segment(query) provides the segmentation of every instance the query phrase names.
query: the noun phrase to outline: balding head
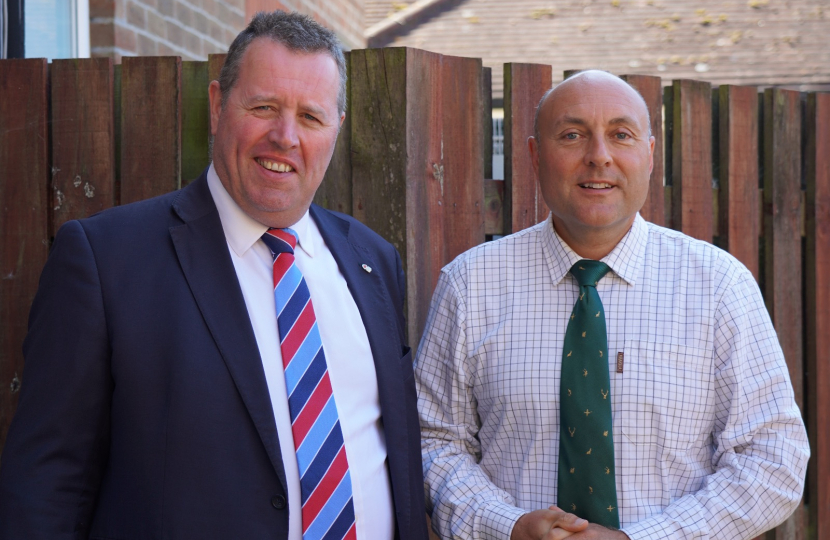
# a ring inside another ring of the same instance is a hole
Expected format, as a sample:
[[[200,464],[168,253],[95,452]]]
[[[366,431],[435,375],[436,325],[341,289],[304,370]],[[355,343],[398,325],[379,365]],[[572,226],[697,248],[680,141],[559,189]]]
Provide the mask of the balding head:
[[[609,253],[630,228],[647,195],[655,140],[650,135],[650,122],[646,105],[639,93],[619,78],[603,71],[586,71],[571,77],[546,94],[540,103],[537,114],[537,133],[528,141],[531,158],[543,198],[552,212],[554,229],[569,246],[582,257],[599,260]]]
[[[558,85],[545,92],[536,109],[534,119],[534,136],[538,141],[539,137],[539,132],[540,112],[548,101],[556,98],[557,93],[561,93],[572,85],[583,86],[604,83],[613,86],[618,86],[620,90],[640,102],[647,121],[649,137],[651,134],[651,125],[650,116],[646,102],[640,93],[628,83],[619,77],[608,72],[600,70],[586,70],[574,74]]]

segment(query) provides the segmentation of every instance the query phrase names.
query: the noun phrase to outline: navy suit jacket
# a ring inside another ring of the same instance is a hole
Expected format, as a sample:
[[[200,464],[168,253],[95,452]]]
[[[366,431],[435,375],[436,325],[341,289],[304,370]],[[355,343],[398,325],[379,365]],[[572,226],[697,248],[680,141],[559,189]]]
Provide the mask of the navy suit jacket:
[[[70,538],[131,539],[279,539],[287,537],[288,515],[286,484],[275,421],[258,348],[218,214],[204,176],[178,192],[113,209],[84,220],[69,222],[60,229],[43,272],[30,316],[20,400],[0,462],[0,538],[25,540]],[[427,537],[418,422],[411,353],[406,345],[403,315],[404,275],[397,250],[355,219],[312,206],[310,211],[349,286],[365,325],[375,362],[393,497],[397,539],[423,540]],[[373,269],[369,274],[360,267],[365,263]]]

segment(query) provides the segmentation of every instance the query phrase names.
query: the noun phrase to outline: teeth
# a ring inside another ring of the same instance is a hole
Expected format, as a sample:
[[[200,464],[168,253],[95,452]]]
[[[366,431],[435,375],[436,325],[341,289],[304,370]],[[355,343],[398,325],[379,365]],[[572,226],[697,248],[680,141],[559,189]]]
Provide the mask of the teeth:
[[[257,162],[262,166],[267,169],[277,172],[289,172],[293,171],[293,168],[287,164],[259,159]]]
[[[602,189],[609,188],[613,187],[609,184],[605,183],[585,183],[587,184],[582,184],[582,187],[586,187],[594,189]]]

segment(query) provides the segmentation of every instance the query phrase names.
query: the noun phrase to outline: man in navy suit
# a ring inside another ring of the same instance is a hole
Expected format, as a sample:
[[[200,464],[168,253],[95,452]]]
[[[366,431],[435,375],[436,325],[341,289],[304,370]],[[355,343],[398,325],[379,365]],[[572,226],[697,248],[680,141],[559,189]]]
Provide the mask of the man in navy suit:
[[[277,12],[257,15],[232,44],[219,80],[209,86],[214,161],[202,176],[183,190],[67,223],[57,235],[31,311],[20,400],[0,464],[0,539],[104,538],[109,539],[264,539],[337,538],[422,540],[427,538],[414,381],[403,316],[404,278],[400,257],[393,247],[356,220],[310,204],[329,164],[345,108],[345,62],[335,35],[304,16]],[[270,229],[290,228],[299,240],[292,259],[306,281],[315,312],[347,462],[342,477],[350,480],[349,502],[354,514],[347,533],[315,529],[308,520],[327,512],[303,504],[306,479],[297,458],[280,337],[277,327],[272,269],[275,255],[261,237]]]

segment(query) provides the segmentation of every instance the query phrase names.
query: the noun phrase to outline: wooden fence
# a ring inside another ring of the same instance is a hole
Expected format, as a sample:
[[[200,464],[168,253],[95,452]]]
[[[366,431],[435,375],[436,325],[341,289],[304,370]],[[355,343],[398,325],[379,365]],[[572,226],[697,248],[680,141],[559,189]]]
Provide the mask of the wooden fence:
[[[643,217],[721,246],[745,263],[758,279],[784,351],[798,400],[808,424],[812,453],[805,504],[768,538],[830,539],[830,271],[830,94],[803,94],[788,90],[730,86],[713,87],[707,82],[677,79],[667,86],[656,76],[624,75],[642,93],[650,109],[656,144],[656,161]],[[218,55],[205,62],[182,62],[178,57],[129,57],[116,67],[107,59],[57,60],[48,65],[43,59],[0,60],[0,411],[1,448],[23,379],[22,341],[25,336],[28,310],[53,236],[62,223],[107,208],[175,190],[198,175],[208,163],[207,83],[216,77],[225,57]],[[394,243],[407,265],[409,340],[417,344],[440,268],[466,249],[484,241],[487,234],[507,234],[544,220],[548,212],[534,181],[525,139],[531,134],[534,107],[553,79],[550,65],[505,64],[505,181],[491,181],[490,71],[477,59],[450,57],[414,49],[388,48],[349,52],[349,110],[327,176],[315,199],[320,205],[354,215]]]

